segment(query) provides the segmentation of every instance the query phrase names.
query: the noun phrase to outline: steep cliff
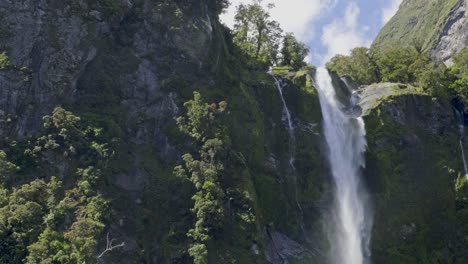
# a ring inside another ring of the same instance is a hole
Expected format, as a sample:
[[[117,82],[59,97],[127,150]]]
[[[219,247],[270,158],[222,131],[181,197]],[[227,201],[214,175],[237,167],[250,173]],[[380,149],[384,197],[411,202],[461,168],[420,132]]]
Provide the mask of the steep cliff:
[[[460,206],[459,198],[464,196],[466,186],[460,189],[459,181],[464,179],[463,161],[459,143],[460,135],[451,105],[447,100],[432,98],[407,85],[389,84],[377,84],[362,88],[361,93],[362,98],[361,105],[364,109],[368,144],[365,175],[374,203],[375,219],[372,240],[373,261],[377,263],[436,263],[441,262],[464,263],[467,259],[466,242],[465,208]]]
[[[468,30],[468,17],[466,13],[468,10],[468,1],[460,1],[454,6],[448,15],[442,28],[441,34],[440,34],[432,51],[435,58],[441,61],[445,61],[449,60],[452,56],[468,45],[468,38],[467,34]]]
[[[401,4],[399,10],[393,18],[387,23],[373,42],[372,47],[375,49],[394,46],[414,46],[424,51],[430,51],[437,60],[446,62],[455,54],[467,45],[468,41],[466,33],[466,10],[468,2],[464,0],[452,0],[448,1],[442,0],[431,1],[417,0],[404,0]]]
[[[5,186],[0,186],[0,234],[2,257],[14,259],[13,263],[36,263],[27,256],[34,250],[41,256],[60,247],[68,249],[70,218],[54,216],[55,210],[43,210],[41,217],[34,218],[39,234],[26,230],[28,241],[12,232],[8,221],[17,221],[13,214],[6,221],[3,212],[15,211],[24,199],[38,199],[46,209],[59,202],[28,194],[31,186],[54,188],[67,206],[75,206],[76,193],[85,192],[85,200],[109,202],[109,215],[103,218],[89,262],[98,262],[97,256],[106,249],[107,236],[124,245],[104,254],[99,260],[108,263],[194,263],[188,251],[193,241],[187,233],[196,223],[192,197],[197,189],[187,180],[174,176],[174,167],[182,163],[182,153],[197,153],[196,144],[179,130],[175,118],[185,114],[184,102],[191,99],[194,91],[199,91],[205,103],[225,101],[228,107],[222,124],[226,127],[226,148],[223,158],[224,168],[219,184],[224,194],[221,226],[207,243],[208,263],[326,263],[328,244],[324,220],[332,200],[333,185],[326,160],[320,105],[314,79],[315,69],[308,66],[294,73],[284,68],[275,68],[272,75],[252,66],[232,42],[230,32],[219,23],[219,1],[119,0],[40,0],[2,1],[0,7],[0,148],[0,178]],[[387,83],[361,88],[361,105],[366,123],[368,146],[365,181],[370,190],[376,216],[371,244],[375,263],[434,263],[451,259],[453,263],[466,263],[466,200],[459,137],[451,106],[446,99],[435,99],[408,85]],[[413,44],[408,35],[432,36],[424,45],[443,61],[464,45],[464,11],[466,1],[432,1],[430,5],[417,1],[404,1],[399,13],[386,27],[373,45]],[[341,79],[332,74],[337,93],[346,106],[351,92]],[[90,208],[75,210],[73,214],[83,218],[98,213],[92,202]],[[96,166],[101,173],[81,168],[90,164]],[[354,115],[360,113],[356,107],[348,112]],[[7,199],[5,193],[18,194]],[[27,220],[29,211],[22,210]],[[41,239],[47,243],[34,244]]]
[[[408,85],[387,83],[368,86],[360,89],[362,97],[361,105],[365,116],[368,144],[366,177],[375,202],[375,222],[372,243],[373,260],[378,263],[463,263],[467,261],[466,241],[466,199],[467,191],[464,161],[465,144],[463,122],[458,111],[453,105],[450,95],[442,94],[435,98],[424,93],[422,89]],[[413,46],[424,51],[431,52],[433,58],[450,66],[452,56],[467,46],[466,25],[466,15],[467,1],[430,1],[404,0],[398,12],[383,29],[373,43],[373,49],[382,49],[388,46]],[[449,87],[442,87],[446,92]]]
[[[192,263],[187,251],[191,242],[187,234],[195,219],[191,212],[193,188],[189,183],[172,175],[174,166],[180,163],[181,154],[193,151],[192,143],[177,130],[175,119],[182,112],[181,107],[197,89],[207,102],[227,101],[229,111],[226,122],[231,140],[221,184],[227,195],[223,203],[225,210],[224,228],[216,234],[208,246],[210,263],[263,263],[267,262],[280,263],[289,258],[306,261],[318,253],[313,250],[322,247],[320,242],[309,242],[321,234],[319,217],[327,182],[321,152],[320,108],[317,95],[310,83],[312,71],[306,70],[283,80],[284,98],[289,107],[295,129],[294,170],[290,166],[290,136],[284,120],[281,99],[270,75],[247,67],[243,57],[231,43],[230,35],[218,21],[217,1],[158,1],[136,0],[64,1],[47,0],[43,1],[8,1],[0,3],[0,45],[7,62],[0,71],[0,121],[1,145],[11,159],[19,162],[27,158],[20,148],[44,133],[42,117],[59,105],[81,117],[82,123],[100,128],[114,155],[103,167],[103,177],[96,188],[110,203],[111,213],[95,250],[96,256],[105,249],[107,231],[113,239],[126,245],[102,256],[104,261],[115,263]],[[58,171],[60,180],[71,182],[77,162],[74,157],[59,156],[47,162],[48,169],[39,171],[33,166],[23,166],[14,174],[22,179],[11,188],[38,177],[47,181]]]

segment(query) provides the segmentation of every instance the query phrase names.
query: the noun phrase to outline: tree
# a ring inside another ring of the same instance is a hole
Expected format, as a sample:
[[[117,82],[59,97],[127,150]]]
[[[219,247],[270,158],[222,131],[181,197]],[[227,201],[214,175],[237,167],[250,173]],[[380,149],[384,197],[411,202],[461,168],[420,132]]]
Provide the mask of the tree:
[[[354,79],[351,75],[352,71],[351,66],[352,65],[350,56],[347,56],[338,54],[332,58],[331,59],[326,65],[327,69],[328,69],[334,72],[340,76],[345,76],[347,75]]]
[[[462,50],[453,57],[453,64],[452,68],[460,73],[464,74],[468,72],[468,48],[463,48]]]
[[[15,172],[20,168],[7,160],[7,156],[5,152],[2,150],[0,150],[0,182],[5,181],[6,178],[9,177]]]
[[[382,81],[387,82],[414,83],[416,79],[415,73],[418,66],[413,65],[418,60],[422,56],[415,48],[411,47],[404,48],[387,48],[377,52],[373,55],[373,59],[377,66],[381,76]],[[414,68],[411,68],[412,64]]]
[[[429,63],[423,67],[425,68],[418,69],[416,75],[416,81],[417,85],[430,94],[437,97],[448,97],[450,90],[446,88],[449,86],[449,79],[447,79],[447,73],[446,75],[447,70],[446,66],[442,63]]]
[[[96,262],[95,251],[100,236],[105,227],[104,221],[109,215],[109,202],[98,191],[98,184],[110,153],[106,143],[101,143],[100,129],[82,126],[79,117],[61,108],[55,108],[52,115],[44,117],[45,135],[24,143],[15,144],[15,147],[22,146],[21,151],[9,149],[0,153],[0,252],[0,263],[61,263],[65,264],[84,263],[92,263]],[[30,172],[18,167],[7,159],[6,153],[14,157],[14,163],[27,157],[34,160],[34,168],[42,168]],[[67,168],[62,175],[63,182],[48,174],[58,164]],[[59,162],[51,163],[51,157],[62,157]],[[12,181],[10,176],[19,176],[20,180]]]
[[[358,81],[363,84],[369,84],[373,83],[378,82],[378,77],[376,73],[376,67],[370,56],[370,52],[368,48],[363,47],[359,47],[351,50],[351,65],[352,73]]]
[[[327,68],[337,73],[338,75],[343,76],[347,75],[360,84],[369,84],[380,81],[379,80],[375,64],[370,55],[369,49],[363,47],[359,47],[352,50],[349,56],[338,55],[332,58],[330,62],[327,64]]]
[[[309,52],[309,50],[304,43],[298,41],[292,33],[287,33],[283,39],[283,46],[281,51],[282,59],[282,64],[293,67],[293,69],[297,70],[306,65],[304,61]]]
[[[206,264],[208,255],[207,242],[211,237],[213,233],[222,227],[223,218],[224,214],[223,201],[225,193],[220,184],[220,180],[224,169],[223,156],[226,138],[225,130],[218,121],[219,117],[226,109],[227,104],[224,102],[209,105],[202,100],[200,93],[194,91],[194,98],[184,104],[187,112],[185,117],[179,117],[177,121],[180,130],[193,139],[198,146],[197,153],[192,154],[188,153],[181,156],[185,164],[175,167],[174,174],[179,177],[188,178],[192,183],[197,191],[193,196],[194,206],[192,210],[196,217],[196,221],[193,228],[188,231],[187,236],[191,238],[194,242],[189,249],[189,253],[194,259],[194,264]]]
[[[52,115],[47,115],[43,117],[45,131],[45,135],[38,138],[35,146],[25,151],[25,153],[34,157],[39,157],[43,156],[46,160],[53,156],[57,159],[66,159],[74,158],[82,160],[84,166],[97,165],[105,165],[113,153],[110,149],[108,143],[103,142],[102,129],[94,127],[85,127],[81,122],[80,117],[76,116],[72,113],[60,107],[56,107],[53,111]]]
[[[279,25],[279,23],[271,19],[268,10],[274,7],[274,4],[269,4],[266,9],[263,8],[261,0],[256,0],[253,4],[246,5],[242,4],[238,6],[236,16],[235,14],[234,37],[234,43],[247,55],[256,60],[259,64],[272,65],[278,62],[278,50],[280,45],[282,30]]]
[[[457,96],[462,99],[463,103],[468,103],[468,48],[464,48],[457,54],[453,58],[453,63],[452,67],[448,70],[448,76],[451,80],[451,83],[449,87],[455,94]]]

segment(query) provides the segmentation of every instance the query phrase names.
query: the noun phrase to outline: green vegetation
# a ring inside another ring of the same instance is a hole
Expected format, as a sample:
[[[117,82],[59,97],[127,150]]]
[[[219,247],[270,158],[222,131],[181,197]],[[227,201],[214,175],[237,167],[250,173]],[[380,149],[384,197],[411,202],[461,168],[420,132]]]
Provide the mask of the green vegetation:
[[[468,58],[466,48],[453,57],[454,65],[448,69],[444,64],[432,62],[428,53],[417,49],[413,47],[406,48],[386,48],[373,52],[365,48],[356,48],[352,51],[350,56],[336,55],[327,65],[328,69],[335,72],[340,76],[348,76],[358,83],[366,85],[378,82],[390,82],[411,84],[434,96],[443,97],[460,97],[464,102],[468,102],[468,95],[466,89],[467,80]]]
[[[420,73],[429,62],[429,55],[427,54],[420,53],[414,48],[402,48],[400,49],[385,49],[384,51],[378,52],[372,57],[374,59],[381,77],[381,81],[386,82],[415,83]]]
[[[294,70],[298,70],[307,65],[304,61],[308,54],[309,50],[304,43],[298,41],[292,33],[287,33],[283,39],[283,46],[281,50],[281,65],[286,66],[291,66]]]
[[[416,49],[411,47],[405,48],[387,48],[377,52],[372,52],[366,48],[354,48],[349,56],[337,55],[327,64],[327,68],[335,72],[341,76],[347,75],[360,84],[369,84],[379,82],[417,83],[419,77],[429,66],[429,55],[426,53],[419,53]]]
[[[4,70],[8,69],[12,66],[8,57],[6,54],[5,50],[4,52],[0,53],[0,70]]]
[[[458,147],[458,131],[451,128],[451,106],[443,99],[434,99],[427,95],[415,94],[404,94],[402,95],[391,95],[364,117],[366,126],[368,146],[366,154],[366,163],[365,178],[372,195],[375,213],[372,243],[373,260],[377,263],[446,263],[448,260],[453,263],[463,263],[467,262],[466,247],[466,220],[466,208],[457,208],[457,203],[464,200],[458,190],[462,185],[460,178],[463,172],[460,151]],[[434,118],[444,119],[434,123]],[[439,112],[432,109],[444,109]]]
[[[297,70],[307,65],[304,61],[309,52],[305,44],[297,40],[292,33],[286,33],[283,37],[283,31],[280,27],[279,23],[270,18],[269,10],[275,7],[270,3],[265,10],[262,5],[262,0],[255,0],[253,4],[245,5],[243,4],[239,5],[235,18],[235,23],[233,34],[233,42],[242,52],[244,56],[248,58],[248,63],[255,67],[264,68],[268,66],[277,65],[287,66]]]
[[[11,154],[11,161],[7,161],[7,156],[4,151],[0,151],[0,246],[2,253],[0,257],[0,263],[96,263],[96,246],[105,226],[104,222],[109,214],[109,202],[98,191],[102,173],[112,153],[106,143],[101,142],[101,129],[83,126],[79,117],[61,108],[55,108],[52,115],[44,117],[44,134],[31,143],[21,144],[13,144],[8,150]],[[53,171],[58,172],[61,179],[47,173]],[[56,170],[53,167],[66,169]]]
[[[192,202],[202,205],[189,204],[193,211],[192,218],[186,217],[185,223],[179,218],[157,216],[158,221],[173,221],[169,235],[170,239],[165,244],[164,257],[173,261],[190,258],[202,263],[208,258],[208,263],[264,263],[263,251],[265,247],[263,234],[265,225],[272,232],[277,231],[288,235],[292,240],[301,241],[300,217],[296,204],[291,202],[295,200],[294,181],[288,174],[288,133],[286,127],[282,126],[282,104],[272,77],[265,73],[265,65],[259,68],[255,58],[249,56],[226,36],[227,32],[215,26],[215,39],[209,60],[211,76],[215,76],[216,86],[184,82],[183,76],[177,76],[179,80],[174,82],[170,81],[165,89],[178,89],[182,101],[197,101],[192,95],[194,90],[203,94],[203,100],[191,104],[203,106],[191,111],[186,106],[183,116],[187,125],[194,118],[189,116],[190,112],[201,112],[206,106],[205,102],[226,100],[230,103],[228,112],[216,114],[215,122],[221,122],[226,131],[212,134],[228,135],[227,140],[222,140],[223,149],[218,158],[222,158],[223,170],[218,172],[216,178],[224,194],[209,195],[210,199],[205,198]],[[311,86],[312,67],[304,67],[284,82],[289,84],[285,91],[285,96],[295,120],[307,128],[297,129],[297,147],[298,191],[297,198],[306,209],[308,214],[318,209],[315,202],[321,195],[320,183],[324,178],[313,176],[324,170],[320,157],[320,139],[312,133],[318,133],[319,123],[321,119],[319,101],[316,92]],[[189,178],[193,189],[185,189],[186,193],[204,194],[209,190],[198,190],[192,180],[194,173],[201,174],[200,165],[205,164],[201,140],[205,140],[214,136],[199,136],[204,133],[193,133],[188,126],[183,134],[192,133],[190,145],[183,141],[179,129],[173,127],[170,133],[171,143],[176,145],[184,153],[190,153],[194,161],[185,154],[182,164],[184,178]],[[198,212],[221,213],[222,208],[222,217],[220,222],[200,221],[202,225],[213,224],[206,233],[201,227],[196,231],[198,219]],[[271,157],[275,157],[277,169],[273,170],[267,163]],[[204,127],[212,121],[201,122],[202,132],[219,126]],[[205,242],[195,240],[194,235],[204,239],[203,234],[208,234],[208,238]],[[254,254],[251,249],[254,244],[259,247],[260,255]],[[218,207],[219,202],[210,202],[212,197],[218,199],[222,197],[222,206]],[[159,183],[167,180],[165,175],[157,175]],[[168,193],[160,195],[163,200],[167,195],[173,197],[178,195]],[[169,213],[183,211],[168,207]],[[181,231],[193,229],[186,237]],[[189,171],[188,163],[196,165]],[[319,219],[310,222],[319,225]],[[164,235],[168,228],[160,230]]]
[[[220,185],[220,180],[224,167],[224,159],[226,136],[224,129],[219,122],[219,115],[225,111],[227,106],[225,102],[210,105],[203,102],[200,93],[194,91],[194,99],[187,102],[184,105],[187,111],[186,117],[178,117],[177,122],[181,131],[192,138],[198,145],[198,150],[195,157],[190,154],[183,155],[184,165],[175,167],[174,175],[189,178],[197,191],[191,199],[195,202],[192,211],[196,216],[196,222],[194,227],[188,231],[187,235],[192,238],[194,242],[187,252],[194,258],[194,264],[204,264],[208,263],[208,253],[207,244],[214,234],[222,228],[224,210],[223,209],[223,202],[225,194]]]
[[[282,31],[278,22],[271,20],[269,12],[262,7],[261,0],[257,0],[252,4],[246,5],[242,4],[238,6],[237,12],[235,18],[234,34],[233,42],[248,56],[255,59],[260,65],[272,65],[278,62],[278,52]],[[273,3],[268,5],[269,10],[274,7]]]
[[[449,79],[450,79],[450,83],[449,87],[458,97],[462,99],[463,102],[468,103],[468,48],[465,48],[458,53],[458,54],[453,57],[453,66],[449,70],[447,74]]]
[[[32,74],[31,70],[25,67],[20,67],[11,63],[6,51],[4,51],[0,53],[0,71],[4,71],[9,70],[15,71],[19,73],[23,76],[23,80],[28,82],[31,72]],[[0,37],[1,39],[1,35]]]
[[[343,76],[347,75],[357,82],[361,84],[370,84],[378,81],[377,67],[375,63],[372,59],[368,49],[363,47],[353,49],[350,56],[337,55],[330,60],[326,65],[328,69],[337,73],[338,75]]]
[[[401,8],[396,14],[384,27],[374,41],[372,45],[372,50],[377,51],[383,48],[388,48],[414,46],[420,47],[422,51],[429,51],[433,46],[442,32],[442,28],[449,12],[459,0],[436,0],[432,1],[420,0],[404,0],[401,4]]]

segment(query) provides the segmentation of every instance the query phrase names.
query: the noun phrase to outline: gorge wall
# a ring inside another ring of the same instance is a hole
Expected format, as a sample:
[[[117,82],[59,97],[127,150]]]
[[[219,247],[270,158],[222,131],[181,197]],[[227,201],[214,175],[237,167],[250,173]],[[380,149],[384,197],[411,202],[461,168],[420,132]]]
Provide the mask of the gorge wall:
[[[288,163],[288,132],[282,120],[282,104],[272,77],[248,68],[236,48],[232,45],[228,31],[219,23],[214,1],[197,1],[193,3],[143,0],[63,1],[46,0],[42,1],[8,1],[0,3],[0,47],[7,62],[0,70],[0,92],[1,146],[11,157],[15,142],[26,142],[43,131],[42,117],[59,105],[81,117],[81,121],[101,128],[115,152],[99,188],[101,193],[111,200],[112,213],[105,230],[118,241],[125,241],[125,247],[104,256],[104,261],[115,263],[192,263],[187,251],[190,241],[186,234],[193,221],[191,196],[194,192],[190,184],[175,177],[172,170],[184,152],[191,151],[190,143],[177,131],[175,121],[184,102],[190,99],[193,91],[200,90],[207,102],[226,100],[229,106],[228,129],[232,143],[222,184],[228,195],[225,202],[225,227],[209,247],[210,263],[252,263],[279,262],[292,257],[305,259],[319,254],[306,245],[310,235],[300,229],[303,224],[309,233],[320,233],[320,209],[326,202],[321,200],[326,178],[322,164],[320,130],[321,115],[317,94],[311,87],[309,71],[300,72],[286,80],[284,96],[290,108],[297,144],[295,165],[298,179],[293,180]],[[41,178],[47,180],[54,174],[66,182],[75,173],[61,168],[73,168],[74,160],[61,158],[50,162],[47,170],[39,171],[21,169],[16,173],[23,179]],[[96,251],[102,252],[106,242],[104,233]],[[305,221],[301,219],[295,200],[301,204]]]
[[[221,184],[227,195],[223,203],[225,210],[223,227],[209,244],[209,263],[325,263],[328,246],[324,229],[324,214],[333,202],[333,183],[326,157],[326,148],[319,97],[315,86],[315,69],[311,67],[295,72],[272,72],[282,83],[284,101],[290,112],[295,137],[294,172],[290,165],[290,135],[283,116],[283,103],[272,76],[249,67],[239,50],[232,44],[230,32],[220,24],[214,0],[193,1],[107,0],[90,0],[0,1],[0,51],[8,62],[0,66],[0,146],[10,155],[18,142],[26,142],[43,131],[42,117],[59,105],[81,117],[82,122],[102,128],[115,153],[114,159],[110,160],[99,188],[103,195],[111,200],[111,216],[106,223],[106,231],[119,241],[124,241],[126,246],[107,255],[102,260],[109,263],[193,263],[187,251],[190,241],[186,234],[195,220],[191,211],[194,189],[191,184],[172,175],[174,166],[181,163],[181,154],[193,151],[193,144],[178,131],[175,118],[183,112],[183,103],[192,98],[193,91],[200,91],[207,103],[227,101],[228,113],[225,121],[230,139],[225,171]],[[396,84],[377,84],[360,90],[368,143],[363,181],[370,191],[375,218],[371,242],[372,260],[376,263],[450,263],[466,263],[468,257],[466,235],[466,216],[464,189],[456,188],[464,169],[458,144],[459,136],[450,103],[416,92],[413,88]],[[463,1],[440,6],[443,1],[435,1],[433,8],[449,14],[434,52],[443,60],[465,44]],[[61,168],[76,161],[62,157],[51,162],[45,171],[20,170],[15,174],[22,179],[59,177],[65,181],[72,174]],[[395,23],[411,23],[396,15],[375,43],[398,34],[389,32]],[[100,253],[106,245],[104,232],[95,251]],[[342,81],[332,73],[335,85],[345,89]],[[418,2],[404,1],[402,7]],[[411,33],[405,32],[400,39]]]

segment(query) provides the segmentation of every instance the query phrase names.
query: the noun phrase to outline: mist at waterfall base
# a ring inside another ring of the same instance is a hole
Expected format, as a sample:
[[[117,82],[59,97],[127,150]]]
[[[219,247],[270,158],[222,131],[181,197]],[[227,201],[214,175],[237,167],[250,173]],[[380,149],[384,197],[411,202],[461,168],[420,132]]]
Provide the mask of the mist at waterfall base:
[[[367,193],[360,179],[360,171],[365,165],[364,155],[366,147],[364,120],[360,117],[357,118],[347,114],[346,107],[338,99],[331,77],[325,68],[318,68],[316,75],[316,84],[321,106],[323,118],[323,130],[328,148],[327,156],[334,183],[334,199],[325,227],[329,242],[329,259],[332,264],[361,264],[370,262],[370,252],[369,247],[372,224],[372,214]]]

